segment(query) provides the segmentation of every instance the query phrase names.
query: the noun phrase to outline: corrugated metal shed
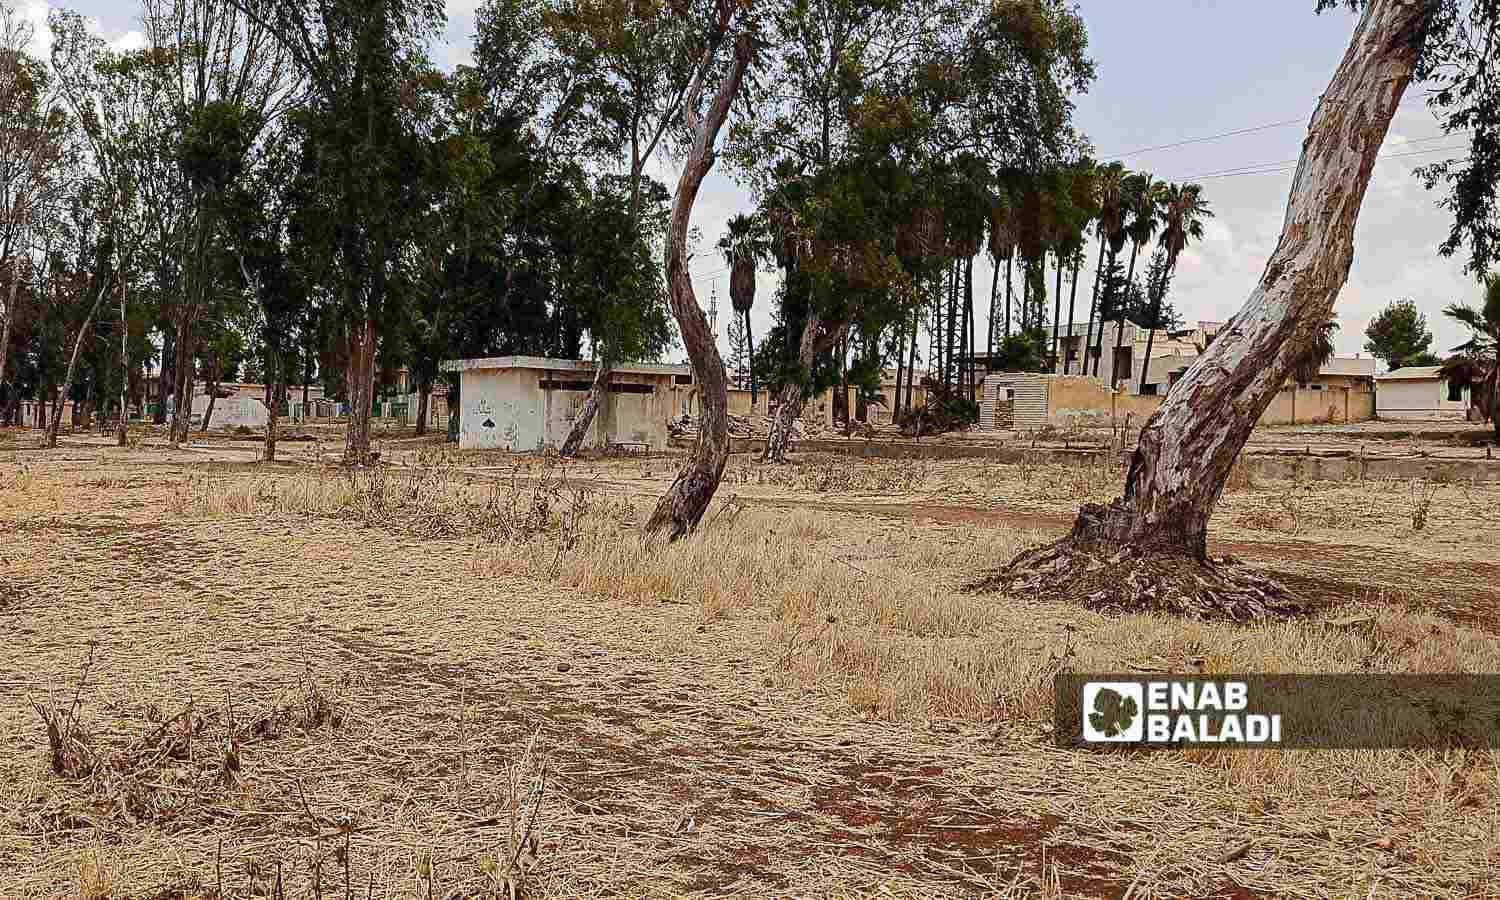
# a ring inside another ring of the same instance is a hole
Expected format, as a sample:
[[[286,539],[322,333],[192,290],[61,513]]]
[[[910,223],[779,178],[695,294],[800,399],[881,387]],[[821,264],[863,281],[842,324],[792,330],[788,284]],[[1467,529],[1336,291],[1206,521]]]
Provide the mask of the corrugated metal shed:
[[[980,430],[1037,429],[1046,424],[1049,396],[1049,380],[1041,375],[1025,373],[997,373],[984,377],[980,421]]]

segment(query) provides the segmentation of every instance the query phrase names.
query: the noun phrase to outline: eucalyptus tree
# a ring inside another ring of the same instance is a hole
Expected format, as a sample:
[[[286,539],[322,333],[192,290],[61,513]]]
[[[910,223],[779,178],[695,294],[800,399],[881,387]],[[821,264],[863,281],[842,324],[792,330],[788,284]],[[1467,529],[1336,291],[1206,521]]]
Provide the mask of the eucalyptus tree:
[[[698,525],[720,483],[729,456],[728,389],[725,368],[707,319],[695,297],[687,264],[690,219],[697,194],[714,161],[717,140],[756,53],[756,36],[749,13],[728,2],[715,2],[712,11],[699,20],[712,31],[703,62],[695,73],[683,103],[684,126],[693,135],[673,199],[664,252],[669,303],[691,362],[701,401],[698,442],[644,527],[651,540],[675,540],[691,533]],[[705,109],[699,109],[706,82],[713,70],[722,70],[720,81]],[[722,67],[717,64],[721,45],[732,40],[732,52]]]
[[[1157,322],[1160,317],[1162,299],[1166,292],[1167,283],[1174,273],[1180,254],[1190,241],[1200,241],[1204,233],[1204,222],[1213,216],[1209,203],[1204,199],[1201,185],[1191,183],[1183,185],[1171,184],[1164,187],[1161,200],[1162,218],[1161,246],[1164,253],[1164,264],[1155,284],[1150,277],[1147,284],[1148,296],[1152,305],[1150,316],[1151,323],[1145,351],[1146,363],[1142,368],[1139,384],[1143,391],[1148,370]]]
[[[420,222],[420,179],[414,176],[423,161],[413,99],[427,89],[432,74],[424,50],[445,19],[441,0],[327,0],[314,5],[297,0],[227,0],[273,37],[306,85],[307,96],[294,116],[309,155],[308,176],[316,185],[301,216],[304,237],[325,260],[327,285],[342,332],[346,391],[350,409],[345,439],[344,462],[354,465],[370,462],[370,427],[379,334],[397,322],[400,298],[388,289]]]
[[[56,83],[45,63],[28,54],[36,29],[10,2],[0,0],[0,271],[5,273],[6,284],[0,294],[0,422],[5,422],[19,394],[9,385],[7,361],[13,326],[25,270],[30,269],[30,246],[34,221],[43,214],[44,203],[62,189],[60,176],[67,162],[72,124],[56,91]]]
[[[714,34],[692,11],[693,3],[674,0],[553,0],[545,6],[541,19],[550,52],[557,55],[560,70],[582,74],[574,92],[576,129],[587,137],[587,146],[611,156],[622,157],[628,169],[630,221],[640,223],[646,163],[661,150],[680,151],[691,137],[681,120],[690,85],[712,62],[707,54]],[[561,452],[566,456],[576,451],[595,415],[613,363],[630,356],[630,348],[618,345],[618,332],[608,328],[589,331],[597,365],[594,381]]]
[[[267,23],[250,16],[232,0],[143,0],[142,22],[150,56],[159,69],[164,106],[174,120],[169,129],[157,129],[158,138],[175,146],[176,172],[158,190],[158,226],[163,232],[160,248],[169,257],[162,263],[175,282],[165,297],[170,307],[166,314],[174,333],[175,410],[171,430],[174,442],[187,438],[196,350],[195,328],[215,292],[224,290],[230,273],[216,263],[214,246],[224,236],[225,199],[251,165],[266,132],[298,99],[289,49],[278,42]]]
[[[1360,13],[1349,47],[1313,112],[1290,193],[1282,233],[1260,278],[1233,322],[1196,359],[1144,427],[1128,468],[1123,496],[1108,505],[1085,504],[1068,537],[1024,553],[997,574],[997,581],[1013,590],[1035,589],[1116,609],[1150,609],[1206,616],[1249,618],[1296,606],[1295,599],[1273,581],[1208,558],[1206,528],[1231,470],[1256,423],[1301,359],[1322,335],[1352,262],[1356,221],[1379,152],[1403,95],[1415,80],[1434,83],[1428,103],[1444,124],[1489,122],[1471,132],[1471,162],[1453,171],[1492,172],[1486,184],[1461,178],[1445,185],[1456,220],[1453,235],[1469,246],[1471,267],[1482,270],[1494,262],[1495,214],[1483,198],[1496,196],[1492,166],[1500,156],[1500,142],[1492,113],[1500,101],[1500,85],[1488,74],[1500,25],[1500,6],[1465,0],[1358,0],[1349,4]],[[1343,4],[1318,0],[1320,12]]]

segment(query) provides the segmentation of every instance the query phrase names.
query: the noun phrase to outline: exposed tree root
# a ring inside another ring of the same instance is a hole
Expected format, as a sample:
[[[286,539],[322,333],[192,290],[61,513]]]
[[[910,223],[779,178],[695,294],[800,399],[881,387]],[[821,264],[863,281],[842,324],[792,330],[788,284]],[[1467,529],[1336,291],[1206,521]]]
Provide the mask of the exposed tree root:
[[[1228,556],[1219,560],[1203,559],[1170,542],[1144,543],[1113,539],[1109,525],[1119,509],[1089,504],[1082,509],[1072,532],[1062,539],[1022,553],[1011,562],[966,587],[973,592],[1003,592],[1017,596],[1065,600],[1100,612],[1119,613],[1155,612],[1195,619],[1246,621],[1268,617],[1290,618],[1311,612],[1311,604],[1265,574]]]

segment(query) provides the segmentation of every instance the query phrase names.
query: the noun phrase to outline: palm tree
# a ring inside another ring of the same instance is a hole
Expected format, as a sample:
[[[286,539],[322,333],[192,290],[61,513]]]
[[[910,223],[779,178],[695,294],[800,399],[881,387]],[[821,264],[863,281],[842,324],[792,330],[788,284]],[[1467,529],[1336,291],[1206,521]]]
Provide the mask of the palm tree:
[[[1126,203],[1131,219],[1126,231],[1132,243],[1132,251],[1124,287],[1129,291],[1140,247],[1151,240],[1160,224],[1161,185],[1155,182],[1150,174],[1134,173],[1126,180],[1125,190]],[[1123,306],[1117,313],[1118,318],[1116,356],[1123,345],[1123,328],[1126,320]],[[1112,360],[1111,385],[1116,381]]]
[[[1143,390],[1154,340],[1155,326],[1159,318],[1161,302],[1168,280],[1175,269],[1179,255],[1190,240],[1201,240],[1204,232],[1204,222],[1213,215],[1207,201],[1202,198],[1202,187],[1194,182],[1184,185],[1166,185],[1161,192],[1162,222],[1161,244],[1166,254],[1166,262],[1157,285],[1147,287],[1151,305],[1150,328],[1145,353],[1146,362],[1142,368],[1138,390]]]
[[[1336,318],[1331,318],[1319,329],[1312,342],[1295,358],[1293,372],[1299,384],[1316,380],[1322,367],[1333,357],[1335,351],[1334,338],[1340,327]]]
[[[769,234],[762,221],[752,215],[740,214],[729,219],[724,233],[717,245],[730,269],[730,295],[733,310],[742,316],[749,353],[749,376],[752,412],[757,399],[757,390],[754,373],[754,349],[750,313],[754,303],[756,288],[756,272],[760,261],[770,254]]]
[[[1471,332],[1471,340],[1453,349],[1460,355],[1449,361],[1443,368],[1443,374],[1471,387],[1471,402],[1494,423],[1496,438],[1500,441],[1500,274],[1487,276],[1483,281],[1484,297],[1480,307],[1459,303],[1452,303],[1444,309],[1444,315],[1468,327]]]
[[[1092,160],[1084,159],[1071,168],[1069,184],[1069,227],[1063,236],[1063,255],[1072,262],[1071,284],[1068,313],[1068,339],[1070,346],[1074,336],[1077,289],[1089,224],[1098,213],[1096,183],[1098,176],[1098,169]],[[1063,351],[1063,374],[1068,374],[1069,366],[1066,347]]]
[[[1123,246],[1127,236],[1125,228],[1126,216],[1124,185],[1128,173],[1122,163],[1115,162],[1101,168],[1098,175],[1096,224],[1095,232],[1099,242],[1099,253],[1090,307],[1089,327],[1085,343],[1084,374],[1089,374],[1088,365],[1089,355],[1096,342],[1101,346],[1101,352],[1093,353],[1093,375],[1098,375],[1098,361],[1102,353],[1103,326],[1101,280],[1104,272],[1112,270],[1115,260]],[[1096,309],[1100,319],[1098,335],[1094,336],[1093,327]],[[1105,269],[1106,243],[1108,248],[1109,269]]]

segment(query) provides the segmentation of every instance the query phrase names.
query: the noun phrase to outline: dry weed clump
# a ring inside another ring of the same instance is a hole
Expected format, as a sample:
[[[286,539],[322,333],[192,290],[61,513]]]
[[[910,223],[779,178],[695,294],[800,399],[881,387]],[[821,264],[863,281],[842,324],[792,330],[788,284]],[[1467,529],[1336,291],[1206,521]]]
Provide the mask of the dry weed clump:
[[[499,544],[522,544],[550,538],[568,547],[577,539],[582,520],[600,508],[610,508],[589,483],[571,480],[565,467],[544,467],[537,476],[522,475],[518,469],[505,479],[487,479],[477,484],[451,460],[406,468],[379,467],[343,471],[323,469],[287,476],[251,477],[193,476],[175,486],[166,505],[176,515],[236,516],[278,512],[336,518],[427,539],[464,538]]]
[[[336,730],[342,723],[338,700],[308,668],[270,707],[244,717],[236,713],[232,698],[226,697],[222,707],[203,709],[192,699],[170,716],[154,703],[140,711],[146,731],[134,740],[84,727],[81,700],[93,668],[94,650],[92,645],[76,686],[65,706],[52,697],[31,703],[45,728],[50,772],[74,788],[72,798],[65,796],[44,807],[36,816],[44,826],[67,827],[103,815],[124,824],[187,827],[210,805],[240,784],[244,746],[290,733],[307,735],[325,727]]]
[[[813,462],[796,462],[779,465],[749,463],[733,466],[727,470],[723,479],[725,484],[766,485],[823,494],[834,493],[895,493],[912,492],[927,485],[933,479],[934,467],[929,461],[917,459],[907,460],[872,461],[849,457],[836,457]]]

